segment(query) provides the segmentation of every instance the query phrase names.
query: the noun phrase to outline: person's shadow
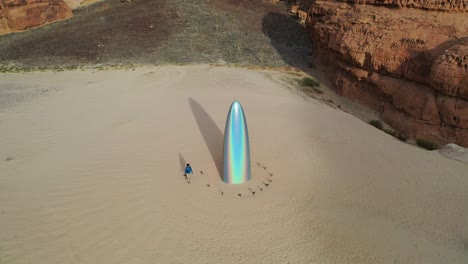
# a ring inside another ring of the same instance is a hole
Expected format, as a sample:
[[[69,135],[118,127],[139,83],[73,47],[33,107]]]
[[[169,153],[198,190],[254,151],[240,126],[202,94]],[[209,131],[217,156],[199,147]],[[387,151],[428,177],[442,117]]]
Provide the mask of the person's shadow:
[[[181,156],[183,155],[179,153],[178,156],[179,154],[179,160],[180,168],[183,174],[185,172],[185,168],[187,163],[186,162],[183,156]]]
[[[179,154],[179,159],[180,169],[182,173],[188,182],[189,181],[188,177],[185,174],[185,168],[187,163],[183,156],[179,152],[178,156]]]
[[[189,103],[193,114],[199,129],[206,144],[209,150],[218,172],[221,179],[223,178],[223,134],[214,121],[202,106],[193,98],[189,98]]]

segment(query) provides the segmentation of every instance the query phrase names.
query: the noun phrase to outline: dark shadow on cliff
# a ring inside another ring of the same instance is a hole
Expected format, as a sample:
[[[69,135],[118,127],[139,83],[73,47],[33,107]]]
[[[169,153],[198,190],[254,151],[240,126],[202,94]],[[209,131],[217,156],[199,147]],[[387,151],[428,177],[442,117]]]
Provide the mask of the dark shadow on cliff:
[[[199,129],[205,142],[209,150],[218,172],[221,179],[223,174],[223,134],[214,121],[202,106],[193,98],[189,98],[189,103],[193,114]]]
[[[423,84],[429,85],[429,78],[426,77],[431,75],[432,68],[436,60],[441,56],[446,53],[446,51],[459,44],[468,43],[468,37],[463,37],[454,39],[444,42],[433,48],[429,50],[422,50],[410,51],[411,57],[400,65],[400,72],[404,73],[404,76],[412,81]]]
[[[263,17],[262,24],[262,30],[265,35],[269,37],[271,45],[277,50],[283,61],[293,68],[297,68],[306,73],[311,75],[320,82],[332,88],[333,86],[330,80],[330,73],[334,72],[332,67],[328,64],[321,63],[319,67],[315,67],[321,54],[317,54],[314,50],[314,45],[310,39],[305,25],[300,22],[297,18],[290,15],[270,12]]]
[[[284,62],[291,66],[305,70],[307,66],[308,60],[311,50],[311,45],[304,25],[303,25],[296,19],[290,16],[277,13],[270,12],[263,17],[262,24],[262,30],[265,35],[269,37],[272,46],[277,50]]]

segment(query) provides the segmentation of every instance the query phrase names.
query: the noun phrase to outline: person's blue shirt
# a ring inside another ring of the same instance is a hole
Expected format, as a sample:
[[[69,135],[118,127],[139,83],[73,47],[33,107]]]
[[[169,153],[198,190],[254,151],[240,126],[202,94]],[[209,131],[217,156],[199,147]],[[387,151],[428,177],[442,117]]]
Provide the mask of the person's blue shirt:
[[[187,166],[185,169],[185,173],[188,174],[193,173],[191,166]]]

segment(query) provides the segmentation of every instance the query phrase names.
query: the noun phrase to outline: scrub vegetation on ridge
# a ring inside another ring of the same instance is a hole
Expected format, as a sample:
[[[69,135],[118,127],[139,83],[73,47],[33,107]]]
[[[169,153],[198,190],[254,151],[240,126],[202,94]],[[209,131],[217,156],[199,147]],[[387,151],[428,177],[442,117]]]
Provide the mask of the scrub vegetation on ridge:
[[[88,7],[75,10],[73,18],[28,31],[11,34],[0,37],[0,64],[5,68],[12,64],[19,69],[10,69],[5,71],[27,71],[27,68],[35,69],[44,68],[80,68],[84,66],[97,65],[105,66],[119,64],[125,65],[204,64],[228,64],[244,66],[285,67],[294,59],[306,64],[307,54],[310,50],[310,44],[303,26],[293,18],[289,18],[285,4],[273,5],[259,1],[203,0],[180,0],[166,1],[140,0],[131,2],[103,1]]]

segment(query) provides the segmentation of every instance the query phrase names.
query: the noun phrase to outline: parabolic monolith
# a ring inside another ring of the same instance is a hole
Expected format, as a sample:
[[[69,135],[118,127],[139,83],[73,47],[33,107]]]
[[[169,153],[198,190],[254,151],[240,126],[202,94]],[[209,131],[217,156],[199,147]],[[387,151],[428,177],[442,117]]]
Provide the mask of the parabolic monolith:
[[[224,167],[223,182],[231,184],[241,184],[250,180],[251,176],[250,149],[248,130],[245,115],[242,106],[238,101],[234,101],[231,105],[227,118],[226,123],[224,137]]]

